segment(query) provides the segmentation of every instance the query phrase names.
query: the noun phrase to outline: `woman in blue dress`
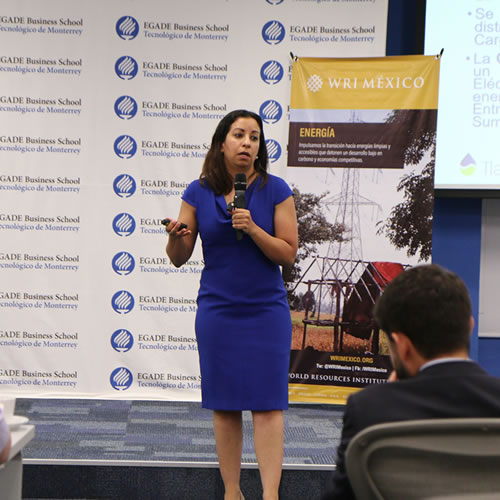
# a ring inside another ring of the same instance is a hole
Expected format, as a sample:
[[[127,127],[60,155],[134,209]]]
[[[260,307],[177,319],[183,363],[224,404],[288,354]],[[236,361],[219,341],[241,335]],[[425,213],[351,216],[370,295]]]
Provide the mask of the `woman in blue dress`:
[[[189,185],[184,194],[178,219],[170,222],[166,228],[168,234],[167,253],[175,267],[183,265],[191,256],[198,233],[201,238],[205,265],[201,277],[195,326],[199,352],[203,407],[214,410],[214,431],[220,468],[225,488],[225,500],[239,500],[243,498],[239,485],[242,447],[242,410],[251,410],[253,418],[254,443],[265,500],[277,500],[283,457],[283,410],[288,408],[288,378],[291,337],[291,318],[280,267],[293,265],[298,245],[297,223],[292,190],[283,180],[267,172],[268,159],[261,118],[255,112],[236,110],[225,116],[217,127],[204,162],[200,178]],[[237,173],[246,175],[245,208],[234,208],[232,203],[235,197],[234,179]]]

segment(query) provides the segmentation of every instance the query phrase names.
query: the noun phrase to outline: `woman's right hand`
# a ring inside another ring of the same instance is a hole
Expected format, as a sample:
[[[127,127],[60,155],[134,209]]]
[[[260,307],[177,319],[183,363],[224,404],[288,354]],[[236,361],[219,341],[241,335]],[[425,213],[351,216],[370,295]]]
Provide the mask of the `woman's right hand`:
[[[177,267],[179,267],[189,260],[192,254],[197,236],[198,230],[195,208],[184,201],[181,202],[181,209],[177,220],[173,219],[169,220],[165,228],[166,232],[169,236],[166,248],[166,252],[173,264]],[[182,228],[182,222],[186,226]]]
[[[166,233],[170,236],[177,237],[184,237],[191,234],[191,230],[187,226],[187,225],[179,221],[171,219],[167,219],[169,222],[166,224],[165,229]]]

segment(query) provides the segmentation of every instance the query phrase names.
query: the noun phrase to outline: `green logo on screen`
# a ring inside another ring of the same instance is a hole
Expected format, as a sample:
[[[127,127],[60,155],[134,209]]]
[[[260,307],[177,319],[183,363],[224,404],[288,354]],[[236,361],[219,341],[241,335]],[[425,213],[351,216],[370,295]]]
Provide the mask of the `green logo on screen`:
[[[463,159],[460,164],[460,169],[462,174],[466,176],[469,176],[473,174],[476,170],[476,163],[475,161],[470,154],[467,154]]]

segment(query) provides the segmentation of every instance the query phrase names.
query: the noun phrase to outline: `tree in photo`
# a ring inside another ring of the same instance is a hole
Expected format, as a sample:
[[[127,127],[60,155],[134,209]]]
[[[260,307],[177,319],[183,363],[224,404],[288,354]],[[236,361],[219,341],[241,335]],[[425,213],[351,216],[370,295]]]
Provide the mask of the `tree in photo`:
[[[343,224],[333,224],[328,222],[322,211],[322,200],[330,193],[326,192],[319,195],[311,193],[301,193],[296,186],[292,186],[293,190],[297,216],[298,228],[298,250],[294,265],[283,269],[283,277],[288,293],[288,297],[289,303],[292,309],[298,309],[297,305],[300,304],[300,297],[296,295],[292,292],[293,287],[300,279],[302,275],[302,270],[300,264],[303,260],[312,255],[317,254],[318,250],[317,245],[324,243],[335,241],[344,241],[343,235],[345,231]]]
[[[385,221],[379,221],[377,234],[385,234],[397,249],[406,249],[408,257],[418,255],[419,261],[426,261],[431,257],[432,235],[432,225],[434,198],[433,192],[434,186],[434,172],[436,141],[436,110],[395,110],[387,121],[400,125],[400,133],[398,140],[403,142],[403,157],[404,165],[417,167],[427,153],[429,159],[420,173],[414,170],[402,177],[397,187],[398,192],[403,192],[404,200],[400,203],[393,207],[389,216]]]

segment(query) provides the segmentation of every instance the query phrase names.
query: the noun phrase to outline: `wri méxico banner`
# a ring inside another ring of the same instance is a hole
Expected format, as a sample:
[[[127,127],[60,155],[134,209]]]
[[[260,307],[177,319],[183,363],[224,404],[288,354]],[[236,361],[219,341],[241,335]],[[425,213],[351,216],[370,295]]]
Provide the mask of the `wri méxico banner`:
[[[294,330],[290,376],[290,398],[295,401],[344,402],[349,394],[368,384],[385,382],[391,370],[386,339],[379,331],[372,317],[373,304],[388,282],[406,267],[429,259],[431,247],[434,167],[438,94],[439,58],[434,56],[342,59],[299,58],[293,63],[289,136],[288,179],[294,183],[298,208],[300,244],[298,264],[291,274],[289,284]],[[307,191],[320,194],[315,197],[304,195]]]

